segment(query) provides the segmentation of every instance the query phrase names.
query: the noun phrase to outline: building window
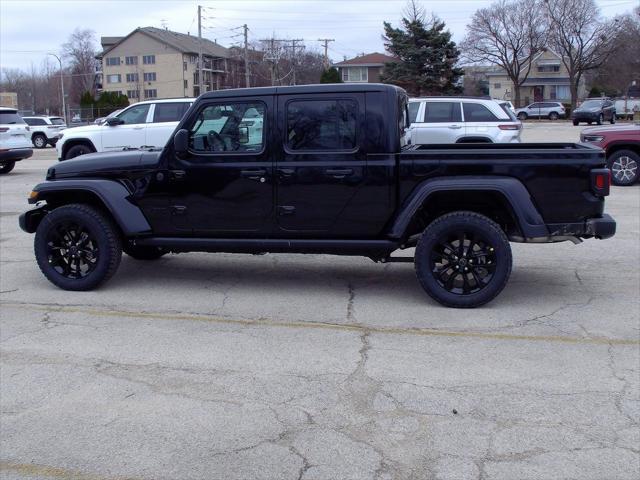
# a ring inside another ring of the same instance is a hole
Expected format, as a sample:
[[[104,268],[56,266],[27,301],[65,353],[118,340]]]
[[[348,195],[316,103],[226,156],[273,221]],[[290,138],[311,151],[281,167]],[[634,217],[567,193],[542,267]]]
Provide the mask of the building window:
[[[155,64],[155,55],[146,55],[144,56],[143,57],[143,64]]]
[[[184,82],[184,88],[187,89],[188,87],[188,80],[185,79]]]
[[[342,69],[342,80],[345,82],[368,82],[368,67],[346,67]]]
[[[146,72],[142,75],[144,75],[144,81],[148,81],[148,82],[152,81],[156,81],[156,72]]]
[[[494,89],[501,89],[501,83],[495,83],[494,85]]]
[[[556,73],[560,71],[560,66],[558,65],[540,65],[537,67],[537,71],[541,73]]]
[[[183,70],[186,71],[187,69],[187,62],[183,62]]]
[[[115,66],[120,65],[120,57],[107,57],[106,60],[106,64],[109,66]]]
[[[570,100],[571,95],[570,94],[570,90],[569,86],[565,85],[551,85],[550,88],[550,95],[549,99],[554,100]]]
[[[157,89],[146,89],[145,88],[144,93],[145,98],[157,98]]]
[[[136,56],[127,56],[126,55],[125,60],[126,65],[137,65],[138,61],[138,57]]]
[[[127,97],[130,98],[135,98],[135,99],[139,98],[139,90],[128,90],[127,93]]]
[[[287,148],[291,150],[328,151],[353,150],[356,146],[356,127],[358,115],[358,107],[356,102],[351,100],[304,100],[302,101],[292,101],[287,104]]]
[[[112,74],[106,76],[107,80],[107,83],[120,83],[121,81],[121,75],[119,74]]]
[[[138,78],[138,73],[127,73],[126,76],[126,81],[131,83],[134,82],[138,82],[139,76]]]

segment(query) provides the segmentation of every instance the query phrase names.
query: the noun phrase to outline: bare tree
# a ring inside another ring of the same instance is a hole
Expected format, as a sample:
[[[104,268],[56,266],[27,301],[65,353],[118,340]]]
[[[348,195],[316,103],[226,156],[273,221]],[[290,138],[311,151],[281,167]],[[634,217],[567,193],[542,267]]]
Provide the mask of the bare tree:
[[[66,43],[62,45],[64,54],[70,64],[70,72],[73,76],[71,92],[72,101],[77,103],[82,93],[88,91],[95,94],[95,76],[97,61],[95,58],[97,52],[96,47],[95,34],[92,30],[76,28]]]
[[[490,63],[502,68],[514,86],[514,102],[516,106],[521,106],[520,88],[528,77],[531,71],[533,58],[545,47],[547,32],[547,23],[539,0],[498,0],[489,7],[476,11],[471,22],[467,27],[467,34],[461,45],[461,49],[466,60],[476,63]]]
[[[615,48],[615,44],[612,40],[616,35],[618,28],[617,22],[613,21],[606,22],[601,17],[600,12],[594,0],[545,0],[545,4],[550,26],[550,40],[551,46],[561,57],[569,75],[572,110],[576,106],[579,86],[585,73],[602,65]]]

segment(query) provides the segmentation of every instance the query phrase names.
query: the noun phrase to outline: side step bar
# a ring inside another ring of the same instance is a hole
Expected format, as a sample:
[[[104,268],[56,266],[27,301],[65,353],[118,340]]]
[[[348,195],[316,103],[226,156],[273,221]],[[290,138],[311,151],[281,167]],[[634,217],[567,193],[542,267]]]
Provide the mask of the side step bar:
[[[135,242],[136,245],[161,247],[171,251],[180,252],[198,251],[203,252],[252,253],[272,252],[277,253],[323,253],[340,255],[369,256],[382,259],[388,257],[392,252],[400,247],[400,243],[389,240],[328,240],[306,239],[260,239],[204,238],[159,237],[138,238]]]

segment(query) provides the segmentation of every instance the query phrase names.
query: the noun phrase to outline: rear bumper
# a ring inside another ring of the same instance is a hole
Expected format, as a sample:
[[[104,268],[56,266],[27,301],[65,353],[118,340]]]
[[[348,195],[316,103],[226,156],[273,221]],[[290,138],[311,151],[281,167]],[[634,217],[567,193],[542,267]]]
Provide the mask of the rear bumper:
[[[33,154],[33,150],[30,148],[18,148],[2,151],[0,149],[0,163],[4,163],[13,161],[17,161],[31,157]]]
[[[603,214],[602,217],[590,218],[583,222],[575,223],[551,224],[546,224],[550,233],[550,237],[567,237],[588,238],[605,239],[610,238],[616,234],[616,222],[609,214]]]

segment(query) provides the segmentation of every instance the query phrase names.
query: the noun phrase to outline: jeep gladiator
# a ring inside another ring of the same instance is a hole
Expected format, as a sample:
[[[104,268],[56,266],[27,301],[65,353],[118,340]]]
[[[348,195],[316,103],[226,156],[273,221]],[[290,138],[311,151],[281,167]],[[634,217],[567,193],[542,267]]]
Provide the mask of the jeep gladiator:
[[[377,262],[414,261],[418,281],[428,294],[446,307],[476,307],[494,299],[506,285],[512,268],[511,242],[537,243],[612,237],[617,224],[604,210],[604,197],[609,194],[610,177],[602,149],[583,144],[467,144],[404,146],[404,134],[408,125],[407,94],[395,86],[372,84],[342,84],[225,90],[205,93],[190,107],[163,150],[136,150],[89,154],[50,167],[45,181],[34,187],[28,202],[38,205],[20,216],[20,228],[35,235],[35,257],[44,275],[58,287],[69,290],[91,290],[115,274],[123,251],[135,259],[154,260],[169,252],[306,253],[366,256]],[[413,258],[392,256],[393,251],[415,247]]]

